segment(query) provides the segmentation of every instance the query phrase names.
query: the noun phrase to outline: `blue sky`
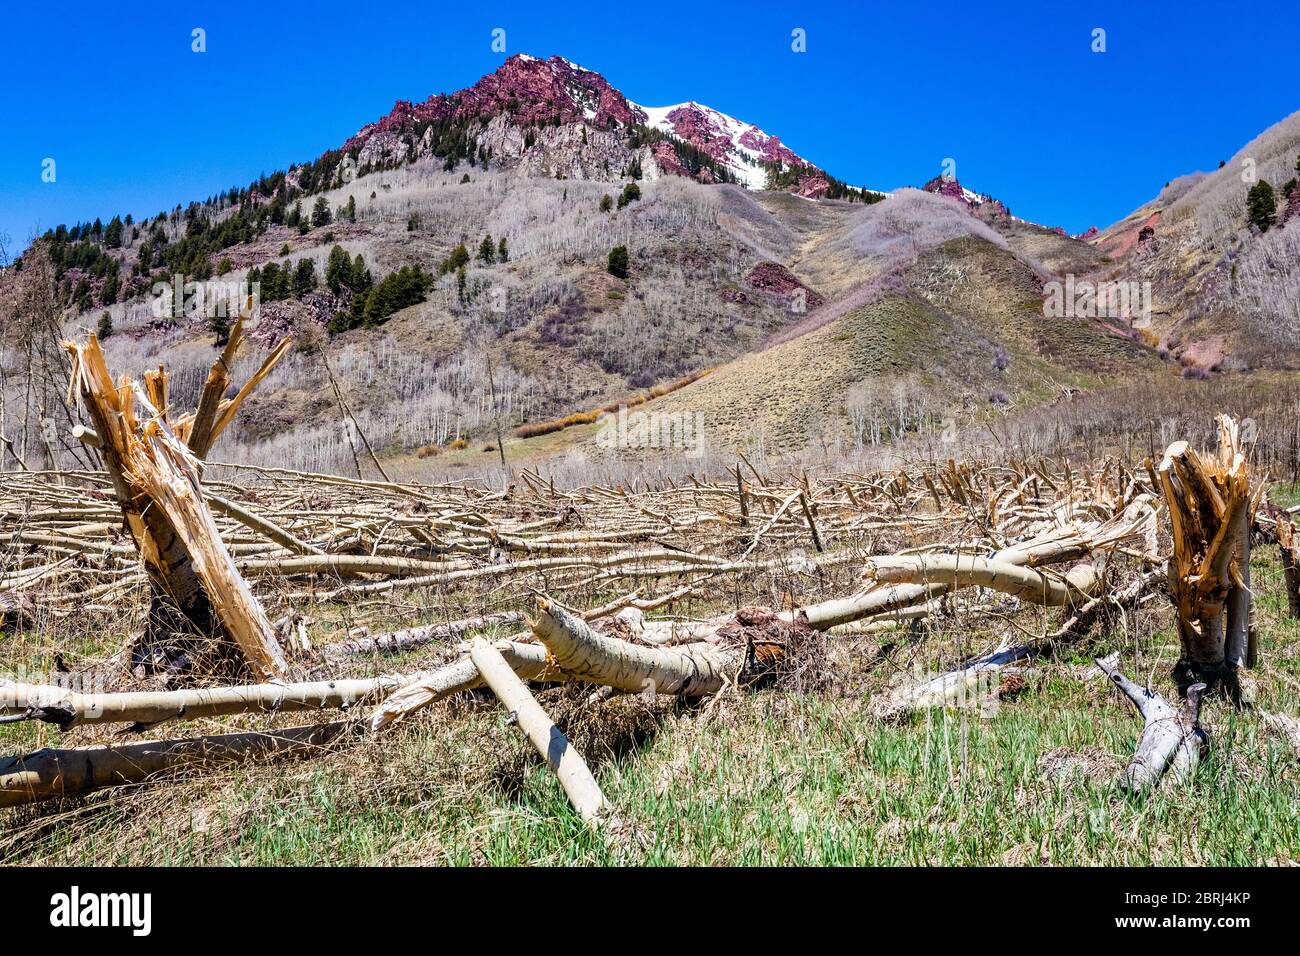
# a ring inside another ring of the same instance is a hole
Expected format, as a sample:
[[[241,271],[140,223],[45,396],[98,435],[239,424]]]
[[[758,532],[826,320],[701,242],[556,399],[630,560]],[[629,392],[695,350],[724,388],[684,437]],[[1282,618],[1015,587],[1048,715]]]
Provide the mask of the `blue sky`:
[[[552,4],[241,0],[216,2],[36,3],[9,2],[0,34],[0,64],[5,100],[0,116],[0,229],[21,247],[35,228],[129,212],[142,217],[320,154],[403,100],[466,87],[505,58],[491,50],[491,30],[506,29],[507,53],[559,54],[600,72],[631,99],[652,106],[693,99],[757,124],[844,181],[886,189],[922,183],[950,156],[964,185],[1002,198],[1017,215],[1076,231],[1114,221],[1154,195],[1170,177],[1216,164],[1300,105],[1300,73],[1284,42],[1295,22],[1294,4],[1264,0],[1242,8],[1198,2],[819,3],[648,4],[566,1]],[[191,52],[191,30],[206,30],[207,53]],[[791,51],[791,30],[806,30],[807,52]],[[1093,29],[1106,30],[1106,53],[1091,52]],[[45,158],[56,160],[56,182],[40,179]]]

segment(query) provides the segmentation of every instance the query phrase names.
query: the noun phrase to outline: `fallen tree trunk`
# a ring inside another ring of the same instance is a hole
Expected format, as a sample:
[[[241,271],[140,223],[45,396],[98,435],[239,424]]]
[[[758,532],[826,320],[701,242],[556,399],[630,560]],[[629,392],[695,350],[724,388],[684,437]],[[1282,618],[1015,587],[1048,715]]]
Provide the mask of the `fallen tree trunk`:
[[[608,805],[586,762],[533,696],[500,651],[481,637],[471,642],[469,650],[470,657],[488,686],[511,714],[529,740],[554,771],[566,795],[583,820],[590,826],[597,827],[602,812]]]
[[[245,732],[187,739],[150,741],[130,744],[61,749],[44,749],[25,755],[0,758],[0,806],[10,806],[78,794],[106,787],[140,783],[165,772],[198,767],[207,769],[248,759],[314,755],[357,728],[355,723],[343,721],[267,732]]]
[[[379,730],[403,719],[418,710],[453,694],[483,686],[482,676],[464,648],[462,657],[405,684],[377,706],[367,719],[372,730]],[[499,641],[494,646],[517,675],[524,680],[544,679],[561,681],[568,679],[552,667],[546,649],[540,645],[526,644],[510,641]]]
[[[1205,684],[1197,684],[1188,688],[1186,700],[1181,708],[1176,708],[1158,694],[1131,681],[1118,670],[1116,657],[1094,659],[1096,664],[1133,704],[1143,719],[1144,725],[1134,756],[1118,781],[1124,787],[1135,792],[1144,792],[1157,784],[1168,769],[1176,782],[1183,783],[1190,779],[1200,758],[1208,745],[1208,737],[1199,724],[1199,716]]]
[[[386,675],[381,677],[282,684],[277,683],[184,690],[85,694],[58,686],[17,683],[0,684],[0,716],[10,715],[54,723],[64,729],[85,724],[126,723],[149,725],[172,719],[195,719],[233,714],[343,709],[409,684],[422,675]]]
[[[875,558],[867,561],[865,573],[868,579],[888,584],[941,584],[948,590],[977,586],[999,591],[1034,604],[1056,607],[1080,603],[1096,590],[1100,582],[1098,569],[1091,563],[1082,564],[1063,575],[1056,574],[989,558],[951,554],[932,554],[912,557]]]
[[[381,653],[398,653],[413,650],[435,641],[460,639],[471,629],[483,629],[498,625],[520,623],[524,616],[517,612],[501,612],[474,618],[470,618],[413,628],[373,637],[363,637],[326,646],[321,652],[327,657]]]
[[[1014,544],[987,557],[936,554],[872,559],[867,567],[885,567],[890,580],[870,578],[868,587],[852,597],[825,601],[794,611],[781,612],[784,620],[792,620],[800,613],[814,629],[821,630],[926,604],[958,587],[1005,584],[1019,590],[1021,594],[1071,595],[1071,587],[1083,592],[1094,585],[1090,573],[1079,573],[1073,583],[1053,588],[1046,577],[1022,576],[1009,567],[1034,569],[1071,560],[1081,560],[1096,552],[1103,552],[1137,541],[1148,556],[1155,553],[1155,514],[1150,496],[1143,493],[1130,502],[1118,516],[1090,527],[1060,529],[1031,540]],[[937,580],[926,579],[925,568],[935,567]],[[972,573],[962,574],[963,568],[970,568]]]
[[[699,697],[715,693],[735,679],[744,661],[743,654],[729,653],[710,643],[700,642],[674,647],[647,647],[599,634],[578,616],[571,614],[546,598],[537,598],[538,617],[528,622],[533,632],[550,653],[557,668],[573,677],[631,692],[652,691],[657,694]]]
[[[929,676],[910,684],[904,684],[876,698],[871,705],[872,714],[885,719],[895,719],[910,711],[942,706],[968,707],[977,706],[986,711],[1001,695],[1000,674],[1008,664],[1050,653],[1059,641],[1078,638],[1091,627],[1104,602],[1111,601],[1122,606],[1139,600],[1144,590],[1161,576],[1153,572],[1149,575],[1141,575],[1117,593],[1108,597],[1101,594],[1101,578],[1096,575],[1089,576],[1092,583],[1087,601],[1073,609],[1073,614],[1051,633],[1040,639],[1004,647],[972,660],[953,670]]]

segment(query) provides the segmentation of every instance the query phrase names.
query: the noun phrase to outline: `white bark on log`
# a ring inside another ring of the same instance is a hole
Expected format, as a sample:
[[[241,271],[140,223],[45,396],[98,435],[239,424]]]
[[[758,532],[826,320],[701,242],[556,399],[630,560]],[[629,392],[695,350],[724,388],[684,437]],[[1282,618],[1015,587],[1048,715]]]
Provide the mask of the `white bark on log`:
[[[1090,553],[1115,547],[1134,540],[1140,541],[1148,553],[1152,552],[1155,528],[1155,514],[1150,496],[1144,494],[1137,497],[1118,515],[1102,524],[1083,528],[1073,527],[1051,532],[1029,541],[1017,543],[981,561],[1034,568],[1087,557]],[[849,598],[826,601],[801,609],[811,627],[822,630],[866,618],[897,611],[932,600],[949,592],[952,588],[941,580],[921,583],[882,583]],[[786,611],[781,614],[783,620],[792,620],[797,612]],[[963,564],[968,559],[963,556],[950,556]]]
[[[482,676],[466,652],[466,655],[402,686],[383,701],[368,717],[371,730],[379,730],[403,719],[418,710],[458,692],[483,686]],[[566,675],[557,673],[551,665],[545,648],[539,645],[500,640],[494,645],[518,676],[527,681],[542,678],[559,681],[567,680]]]
[[[265,732],[246,732],[195,738],[64,749],[45,749],[24,755],[0,758],[0,808],[65,796],[71,796],[106,787],[143,782],[157,774],[190,767],[207,768],[253,758],[315,755],[357,725],[344,721]]]
[[[469,656],[487,684],[514,718],[520,728],[555,773],[565,794],[580,816],[589,826],[598,827],[601,814],[609,805],[585,761],[537,701],[500,652],[481,637],[470,643]]]
[[[349,679],[283,684],[274,683],[184,690],[86,694],[58,686],[0,682],[0,715],[22,715],[30,719],[49,721],[65,729],[84,724],[117,723],[153,724],[172,719],[193,719],[243,713],[261,713],[348,708],[367,699],[396,690],[425,675],[388,675],[365,679]]]
[[[631,692],[652,691],[663,694],[697,697],[715,693],[734,680],[742,662],[740,657],[703,642],[668,648],[642,646],[596,633],[586,622],[544,598],[538,598],[538,618],[528,621],[536,636],[549,651],[557,667],[569,676]]]
[[[976,586],[998,591],[1035,604],[1057,607],[1079,603],[1095,590],[1099,582],[1097,569],[1091,564],[1083,564],[1062,575],[1042,571],[988,558],[949,554],[878,558],[867,562],[866,575],[871,579],[888,584],[942,584],[947,590]]]
[[[232,518],[250,529],[258,532],[274,542],[297,554],[310,554],[321,555],[326,554],[323,550],[308,542],[303,541],[271,522],[248,511],[236,503],[208,491],[206,498],[213,510]]]
[[[523,615],[517,612],[501,612],[484,616],[422,626],[373,637],[366,637],[328,645],[322,649],[322,654],[327,657],[381,653],[397,653],[413,650],[435,641],[461,639],[468,630],[486,628],[501,624],[514,624],[523,621]]]
[[[1168,771],[1175,782],[1184,783],[1190,779],[1203,752],[1208,745],[1208,737],[1199,725],[1199,715],[1205,684],[1196,684],[1188,689],[1187,698],[1182,708],[1176,708],[1160,695],[1131,681],[1118,670],[1116,656],[1095,659],[1096,664],[1133,704],[1143,719],[1144,725],[1134,756],[1120,778],[1120,785],[1135,792],[1143,792],[1155,786]]]

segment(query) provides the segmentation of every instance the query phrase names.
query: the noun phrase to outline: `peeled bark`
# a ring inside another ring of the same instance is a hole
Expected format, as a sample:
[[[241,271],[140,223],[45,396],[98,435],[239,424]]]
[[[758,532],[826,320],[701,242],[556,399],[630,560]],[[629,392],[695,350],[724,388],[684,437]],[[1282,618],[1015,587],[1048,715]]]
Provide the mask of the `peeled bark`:
[[[583,820],[590,826],[597,826],[602,812],[608,805],[586,762],[533,696],[500,652],[491,644],[478,637],[470,645],[470,657],[485,681],[556,775],[566,795]]]
[[[1183,783],[1190,779],[1200,758],[1208,745],[1208,737],[1199,724],[1199,715],[1205,684],[1197,684],[1188,688],[1186,700],[1181,708],[1176,708],[1158,694],[1131,681],[1118,670],[1116,656],[1095,659],[1096,664],[1133,704],[1143,718],[1144,724],[1135,754],[1119,780],[1120,785],[1135,792],[1143,792],[1155,786],[1168,769],[1176,782]]]

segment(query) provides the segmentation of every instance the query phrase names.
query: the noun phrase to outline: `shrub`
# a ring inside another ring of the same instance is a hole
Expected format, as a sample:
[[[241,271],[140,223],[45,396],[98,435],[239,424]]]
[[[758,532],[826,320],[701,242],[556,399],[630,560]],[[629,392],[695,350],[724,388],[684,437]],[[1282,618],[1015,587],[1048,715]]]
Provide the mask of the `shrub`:
[[[632,202],[641,199],[641,192],[636,182],[631,182],[626,184],[618,200],[617,205],[620,210]]]
[[[607,261],[607,272],[621,279],[625,279],[628,275],[629,267],[629,258],[626,246],[620,245],[611,249]]]

